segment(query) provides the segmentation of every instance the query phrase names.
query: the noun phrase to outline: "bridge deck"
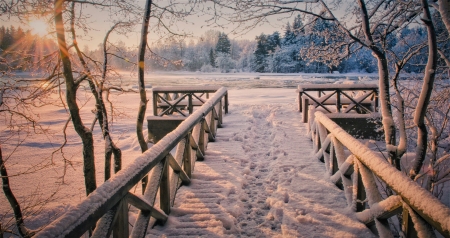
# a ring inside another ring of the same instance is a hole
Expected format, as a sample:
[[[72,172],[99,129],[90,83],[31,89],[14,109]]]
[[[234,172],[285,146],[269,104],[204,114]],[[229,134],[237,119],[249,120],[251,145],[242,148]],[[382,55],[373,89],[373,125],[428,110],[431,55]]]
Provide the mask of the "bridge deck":
[[[257,100],[253,102],[230,104],[230,113],[225,118],[224,128],[220,128],[216,141],[208,145],[205,161],[197,162],[191,185],[182,187],[179,191],[173,209],[165,226],[157,226],[149,232],[149,236],[185,237],[189,236],[228,237],[302,237],[372,237],[372,233],[352,216],[343,192],[328,181],[323,164],[312,157],[312,142],[307,138],[305,124],[301,122],[301,114],[296,111],[296,106],[294,102],[267,103]],[[236,95],[230,95],[232,99],[237,100]]]

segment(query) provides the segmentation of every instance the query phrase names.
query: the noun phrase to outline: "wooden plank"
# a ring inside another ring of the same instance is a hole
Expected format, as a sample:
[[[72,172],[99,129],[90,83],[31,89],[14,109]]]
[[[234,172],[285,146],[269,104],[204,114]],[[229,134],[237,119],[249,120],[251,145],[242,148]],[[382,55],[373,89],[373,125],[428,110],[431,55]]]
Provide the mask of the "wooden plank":
[[[128,193],[128,203],[129,203],[142,211],[151,213],[151,216],[158,220],[165,222],[168,218],[168,215],[166,214],[161,210],[152,206],[144,197],[132,193]]]
[[[164,168],[164,162],[160,161],[153,169],[148,177],[149,177],[150,183],[148,183],[145,192],[143,196],[145,201],[149,204],[153,206],[155,202],[156,196],[159,186],[162,172]],[[134,224],[133,229],[131,233],[131,237],[136,238],[144,238],[146,235],[146,231],[148,227],[151,216],[151,211],[142,211],[142,209],[139,213],[137,218]]]
[[[168,156],[169,160],[170,168],[171,166],[175,173],[179,174],[180,177],[183,182],[183,184],[189,185],[191,181],[189,177],[181,167],[175,159],[170,153]],[[185,147],[183,143],[183,150],[184,148]]]
[[[110,236],[112,232],[113,225],[117,216],[116,216],[118,208],[120,204],[115,205],[113,208],[100,218],[96,225],[96,226],[91,237],[92,238],[97,238],[110,237]]]
[[[203,160],[204,158],[204,156],[201,150],[200,149],[199,145],[197,143],[193,134],[192,132],[190,138],[190,139],[189,143],[190,141],[191,148],[195,150],[196,154],[197,160]],[[199,133],[200,135],[200,132]]]
[[[332,91],[340,89],[349,91],[354,90],[352,91],[361,90],[378,90],[378,86],[375,84],[300,84],[297,89],[299,92],[312,91],[320,91],[318,90],[325,91]]]
[[[156,86],[158,87],[153,87],[152,90],[153,92],[164,93],[208,93],[213,93],[220,89],[222,87],[220,86]]]
[[[381,220],[385,220],[393,216],[402,212],[402,201],[401,197],[397,195],[393,195],[378,203],[373,204],[371,208],[360,212],[356,213],[356,217],[357,217],[359,221],[367,225],[377,219]]]

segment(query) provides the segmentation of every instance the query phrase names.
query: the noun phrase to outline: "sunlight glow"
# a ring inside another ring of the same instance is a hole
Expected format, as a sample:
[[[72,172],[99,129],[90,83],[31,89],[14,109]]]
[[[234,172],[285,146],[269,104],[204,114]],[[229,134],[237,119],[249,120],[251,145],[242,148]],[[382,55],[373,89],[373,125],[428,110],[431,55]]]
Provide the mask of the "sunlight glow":
[[[34,20],[29,22],[29,26],[31,27],[31,32],[34,34],[41,36],[41,37],[46,35],[47,33],[48,35],[48,26],[45,21],[38,19]]]

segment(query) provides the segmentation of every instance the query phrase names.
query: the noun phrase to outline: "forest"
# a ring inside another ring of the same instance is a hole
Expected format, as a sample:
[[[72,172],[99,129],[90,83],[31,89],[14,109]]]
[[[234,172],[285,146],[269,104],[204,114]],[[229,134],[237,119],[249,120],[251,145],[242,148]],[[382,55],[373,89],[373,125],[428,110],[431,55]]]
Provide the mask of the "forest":
[[[324,46],[338,42],[338,29],[334,23],[319,18],[312,21],[299,14],[294,19],[292,23],[287,22],[282,33],[276,31],[271,34],[262,33],[253,40],[233,40],[227,33],[216,30],[208,30],[201,36],[196,37],[176,36],[154,42],[149,49],[149,53],[146,57],[146,69],[152,71],[183,71],[220,72],[224,73],[235,72],[285,73],[331,73],[335,72],[344,73],[352,72],[373,73],[377,71],[377,63],[367,48],[358,49],[355,45],[351,50],[353,53],[338,61],[334,60],[317,60],[313,57],[309,57],[307,49],[313,46]],[[1,26],[0,31],[0,38],[2,54],[5,58],[12,58],[5,61],[11,62],[17,70],[26,71],[36,67],[36,59],[40,59],[44,55],[56,49],[56,44],[51,38],[34,35],[20,28]],[[408,26],[389,36],[387,48],[393,52],[391,61],[395,56],[405,51],[409,46],[426,41],[426,33],[424,29],[418,26]],[[134,66],[131,62],[136,62],[135,46],[131,46],[120,40],[111,44],[110,53],[115,56],[111,58],[110,65],[119,70],[133,70]],[[422,49],[420,54],[415,54],[407,63],[404,68],[405,73],[421,73],[426,62],[426,49]],[[100,62],[103,56],[101,44],[97,49],[90,49],[86,46],[83,52]],[[437,31],[441,34],[445,34],[445,29],[440,17],[435,17]],[[443,41],[439,43],[442,49],[448,49],[450,43]],[[21,56],[13,56],[16,51],[21,52]],[[441,60],[439,66],[444,67],[446,63]],[[449,58],[450,51],[442,52]],[[24,51],[28,53],[28,57],[23,57]],[[306,26],[304,22],[310,22]]]

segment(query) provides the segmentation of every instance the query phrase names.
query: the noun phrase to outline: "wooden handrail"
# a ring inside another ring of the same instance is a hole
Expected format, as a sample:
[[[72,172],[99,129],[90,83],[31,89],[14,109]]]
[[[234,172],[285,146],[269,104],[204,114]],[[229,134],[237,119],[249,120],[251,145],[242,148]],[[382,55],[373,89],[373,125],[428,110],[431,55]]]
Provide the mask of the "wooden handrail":
[[[79,237],[96,225],[93,237],[109,237],[114,226],[122,229],[115,229],[115,237],[128,237],[131,233],[131,237],[144,237],[151,216],[164,223],[174,199],[179,177],[188,184],[192,168],[198,154],[191,151],[204,149],[206,145],[199,145],[200,142],[207,143],[207,141],[203,141],[205,134],[209,132],[209,138],[215,137],[217,123],[211,122],[205,122],[205,119],[217,120],[217,115],[222,114],[216,111],[222,100],[227,94],[227,89],[222,87],[215,92],[213,96],[198,109],[181,123],[178,127],[141,155],[129,166],[120,171],[105,182],[81,202],[36,234],[36,237]],[[132,232],[128,233],[127,203],[137,207],[140,211]],[[149,181],[143,197],[128,192],[150,172]],[[160,209],[154,207],[157,192],[160,191]],[[177,154],[173,157],[169,152],[178,145]],[[175,171],[168,169],[174,167]],[[168,177],[170,171],[172,176]]]
[[[404,222],[414,222],[414,229],[409,225],[408,231],[422,235],[429,236],[420,232],[430,232],[429,235],[434,235],[430,229],[416,229],[422,219],[445,237],[450,237],[450,208],[443,204],[429,192],[391,165],[378,153],[370,149],[345,131],[323,113],[318,110],[310,122],[311,134],[317,158],[324,161],[331,176],[331,180],[345,189],[351,186],[354,194],[351,202],[355,211],[359,213],[359,217],[362,222],[367,221],[366,225],[375,225],[380,236],[384,236],[390,232],[386,219],[403,210]],[[383,201],[372,176],[378,177],[401,198],[403,205],[399,207],[397,200],[390,197]],[[353,154],[346,159],[343,146]],[[360,201],[366,201],[370,207],[371,212],[367,211],[365,205]],[[408,237],[415,236],[404,231]],[[351,179],[349,173],[354,173]],[[386,202],[389,198],[393,202]],[[354,169],[348,169],[352,165]]]

